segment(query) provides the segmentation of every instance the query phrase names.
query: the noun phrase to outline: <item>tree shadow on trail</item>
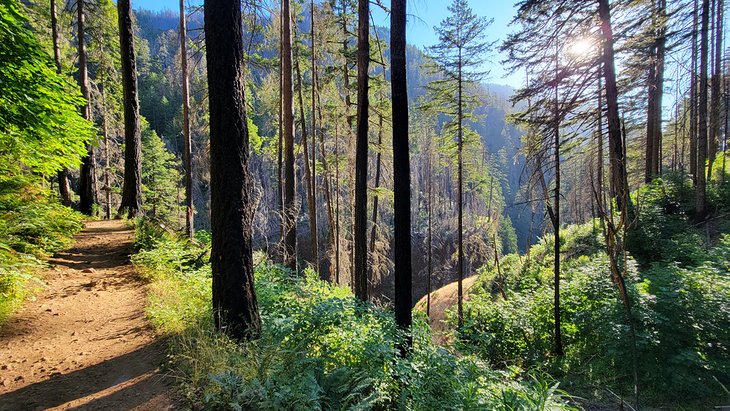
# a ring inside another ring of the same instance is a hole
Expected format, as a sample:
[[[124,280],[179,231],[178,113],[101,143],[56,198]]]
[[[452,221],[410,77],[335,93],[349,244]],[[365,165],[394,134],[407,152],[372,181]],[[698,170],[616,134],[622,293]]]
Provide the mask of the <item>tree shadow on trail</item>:
[[[108,409],[128,410],[138,407],[142,409],[166,409],[170,403],[168,395],[170,382],[166,376],[159,373],[159,366],[164,357],[165,347],[163,342],[155,342],[118,357],[65,374],[53,376],[46,380],[0,395],[0,411],[31,410],[47,409],[62,406],[77,410]]]

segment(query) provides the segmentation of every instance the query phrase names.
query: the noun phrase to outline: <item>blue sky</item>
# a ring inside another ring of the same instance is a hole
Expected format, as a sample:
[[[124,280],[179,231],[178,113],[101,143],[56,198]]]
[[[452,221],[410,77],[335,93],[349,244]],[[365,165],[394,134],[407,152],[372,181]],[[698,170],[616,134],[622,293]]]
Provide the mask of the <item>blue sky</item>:
[[[408,0],[408,12],[409,16],[407,37],[408,42],[422,48],[433,44],[438,40],[432,29],[448,14],[447,7],[451,2],[450,0]],[[515,11],[511,1],[499,0],[468,0],[475,14],[495,20],[486,34],[488,41],[498,40],[499,44],[511,29],[507,26],[514,16]],[[501,64],[502,57],[496,49],[489,63],[484,68],[492,72],[486,81],[494,83],[507,84],[517,88],[521,83],[521,77],[515,75],[505,77],[506,73]],[[161,10],[166,9],[175,10],[179,9],[179,0],[132,0],[133,7],[154,10]],[[385,26],[389,25],[389,17],[376,7],[372,7],[375,24]],[[186,0],[188,5],[201,4],[203,0]]]

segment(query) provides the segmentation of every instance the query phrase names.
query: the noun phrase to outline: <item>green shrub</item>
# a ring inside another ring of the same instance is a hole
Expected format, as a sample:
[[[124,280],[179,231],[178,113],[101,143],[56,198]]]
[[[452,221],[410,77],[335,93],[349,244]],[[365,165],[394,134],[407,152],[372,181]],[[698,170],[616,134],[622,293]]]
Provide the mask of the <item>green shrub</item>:
[[[32,274],[44,266],[42,259],[70,245],[74,234],[82,229],[81,215],[55,202],[48,191],[42,188],[36,179],[26,176],[2,176],[0,180],[0,325],[17,308],[34,285],[42,285],[41,281]]]
[[[516,370],[495,371],[473,356],[458,356],[432,343],[428,324],[418,320],[413,329],[414,348],[406,358],[398,357],[398,347],[405,336],[396,328],[391,311],[358,301],[348,289],[324,282],[310,269],[299,275],[265,261],[262,255],[256,254],[256,289],[263,327],[261,339],[239,345],[213,330],[210,304],[210,269],[208,265],[198,267],[191,261],[206,248],[162,235],[151,240],[146,233],[143,241],[154,246],[138,253],[132,260],[152,281],[148,314],[159,329],[170,334],[171,347],[170,368],[180,379],[185,394],[197,409],[295,409],[299,410],[346,409],[567,409],[562,393],[544,379],[525,376]]]

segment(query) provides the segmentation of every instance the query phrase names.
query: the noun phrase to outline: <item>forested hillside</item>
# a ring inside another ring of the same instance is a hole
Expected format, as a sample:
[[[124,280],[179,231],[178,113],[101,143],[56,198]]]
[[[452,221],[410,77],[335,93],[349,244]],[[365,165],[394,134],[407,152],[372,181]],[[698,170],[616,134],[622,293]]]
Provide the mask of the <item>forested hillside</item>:
[[[61,281],[45,281],[57,268],[44,262],[76,241],[85,244],[67,267],[88,289],[113,282],[87,266],[145,283],[147,323],[164,339],[181,409],[702,409],[728,405],[730,381],[730,176],[726,165],[730,83],[724,0],[520,0],[512,6],[469,0],[450,0],[443,17],[412,13],[410,1],[328,0],[165,0],[152,11],[131,0],[0,0],[0,324],[22,316],[24,304],[39,295],[51,304]],[[89,221],[121,219],[135,229],[135,253],[116,248],[103,228]],[[0,378],[8,399],[22,399],[23,374],[11,382]],[[491,77],[495,68],[509,72],[505,79]],[[510,24],[493,20],[509,10]],[[105,245],[94,255],[93,238]]]

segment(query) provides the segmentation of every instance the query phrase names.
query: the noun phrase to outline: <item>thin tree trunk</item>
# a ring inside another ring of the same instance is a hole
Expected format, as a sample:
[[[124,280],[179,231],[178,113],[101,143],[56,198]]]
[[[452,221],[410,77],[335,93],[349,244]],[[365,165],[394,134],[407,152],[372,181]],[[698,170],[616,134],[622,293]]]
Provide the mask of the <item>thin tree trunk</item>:
[[[285,183],[284,194],[284,208],[285,222],[284,226],[285,238],[285,264],[294,272],[297,268],[297,243],[296,220],[294,156],[294,138],[293,87],[292,54],[292,34],[291,21],[290,0],[283,0],[282,5],[282,59],[283,89],[283,124],[285,152],[284,167],[284,179]]]
[[[319,269],[318,264],[319,259],[318,254],[317,228],[316,209],[316,204],[314,198],[314,188],[313,171],[310,164],[310,158],[306,120],[304,108],[302,79],[298,52],[296,52],[296,56],[294,63],[297,80],[299,106],[302,134],[302,142],[304,158],[304,169],[307,198],[308,212],[312,258],[311,264],[317,270]],[[314,143],[314,135],[312,140]]]
[[[379,150],[376,155],[376,162],[375,185],[374,184],[375,191],[373,196],[372,215],[372,225],[370,243],[370,249],[371,253],[375,254],[375,248],[377,229],[377,223],[379,199],[377,191],[380,185],[381,173],[381,159],[382,155],[381,151],[383,128],[383,116],[379,114],[379,121],[378,142],[377,142]],[[371,269],[371,278],[375,278],[372,273],[374,264],[371,264],[370,271]]]
[[[559,93],[559,84],[558,80],[559,72],[559,49],[556,45],[555,58],[555,68],[556,80],[554,92],[554,122],[553,126],[554,140],[554,157],[555,183],[552,218],[554,234],[554,318],[555,352],[556,356],[563,356],[563,351],[561,325],[560,292],[560,201],[561,179],[560,149],[561,145],[560,136],[560,116]]]
[[[335,252],[335,265],[336,263],[335,272],[336,284],[340,286],[340,210],[340,190],[339,183],[340,185],[339,170],[339,142],[338,123],[336,119],[334,120],[335,128],[335,181],[336,185],[335,190],[335,245],[336,243]]]
[[[284,135],[283,126],[283,41],[283,12],[280,12],[279,17],[280,28],[279,35],[279,93],[278,116],[279,121],[278,128],[279,135],[278,138],[278,168],[277,172],[278,186],[278,194],[280,219],[281,241],[283,245],[286,234],[285,228],[286,224],[284,201],[283,180],[283,133]],[[287,259],[284,255],[284,261]]]
[[[717,0],[715,10],[715,29],[714,66],[711,84],[710,121],[710,125],[708,147],[708,160],[707,181],[712,181],[712,168],[719,145],[719,139],[721,127],[720,117],[721,101],[722,52],[723,38],[723,14],[724,4],[723,0]]]
[[[368,120],[369,100],[368,96],[369,86],[369,61],[370,57],[369,46],[369,0],[358,0],[358,38],[357,61],[358,65],[357,124],[355,170],[354,245],[354,276],[353,281],[355,296],[364,301],[368,300],[368,267],[366,234],[367,224],[367,197],[368,145]]]
[[[62,74],[62,69],[60,59],[59,37],[58,30],[57,9],[55,0],[50,0],[50,5],[51,23],[54,60],[56,67],[57,73]],[[59,194],[61,202],[64,206],[70,207],[72,203],[71,194],[71,190],[68,177],[68,169],[63,167],[57,174],[59,189]]]
[[[431,142],[429,141],[427,169],[427,175],[426,175],[428,187],[428,215],[427,213],[428,222],[427,233],[428,237],[427,244],[427,316],[430,322],[431,293],[432,287],[432,223],[433,211],[432,168],[432,153]]]
[[[312,101],[311,113],[312,121],[311,158],[312,163],[311,167],[312,179],[312,197],[314,205],[314,236],[317,241],[313,248],[317,252],[314,256],[314,262],[321,279],[325,279],[326,277],[322,270],[322,266],[319,251],[319,244],[317,236],[318,225],[317,222],[317,197],[316,174],[316,138],[317,134],[316,111],[317,68],[315,51],[315,7],[314,0],[311,0],[310,4],[311,22],[311,65],[312,87],[311,93]]]
[[[82,116],[87,120],[91,120],[89,81],[87,63],[85,40],[85,23],[84,0],[77,0],[77,31],[78,53],[79,77],[79,83],[82,95],[85,101],[81,109]],[[79,189],[79,211],[87,215],[91,215],[93,211],[93,206],[96,201],[95,196],[96,190],[94,186],[95,180],[95,163],[93,146],[90,142],[87,146],[87,151],[86,155],[82,160],[80,172]]]
[[[698,0],[694,0],[692,35],[691,62],[692,66],[690,90],[690,172],[692,175],[693,183],[697,185],[697,176],[698,172],[697,159],[698,105],[698,92],[697,88],[698,82],[697,66],[698,32],[698,25],[699,17]]]
[[[104,142],[104,178],[105,206],[105,219],[111,219],[111,196],[110,173],[110,141],[108,133],[108,123],[104,82],[103,79],[99,87],[100,89],[102,104],[102,126]]]
[[[180,0],[180,35],[182,83],[183,113],[183,129],[184,151],[183,156],[185,175],[185,194],[186,216],[186,234],[188,238],[192,239],[194,234],[193,207],[193,202],[192,191],[193,185],[192,174],[192,143],[190,131],[190,116],[189,83],[187,53],[187,30],[185,6],[185,0]]]
[[[458,75],[457,80],[458,84],[457,105],[458,105],[457,112],[457,174],[458,185],[457,192],[457,277],[458,281],[457,288],[457,319],[459,329],[463,326],[463,261],[464,257],[463,252],[463,158],[462,154],[463,148],[463,81],[462,70],[463,66],[462,53],[462,49],[459,47],[458,66]]]
[[[707,116],[708,94],[708,48],[709,46],[708,34],[710,6],[710,0],[703,0],[702,7],[702,14],[700,44],[700,73],[699,96],[699,120],[697,144],[697,164],[698,170],[697,174],[695,191],[696,201],[695,205],[696,221],[702,221],[706,214],[706,176],[705,171],[708,148],[708,122]]]
[[[395,286],[394,300],[396,324],[406,331],[411,327],[412,319],[411,210],[411,191],[409,145],[409,129],[406,56],[406,0],[391,0],[391,74],[393,137],[394,195],[394,238]],[[410,346],[412,338],[408,337],[402,352]]]
[[[210,114],[211,184],[211,207],[212,237],[211,260],[214,319],[217,329],[238,340],[256,338],[260,333],[261,325],[254,286],[251,235],[252,230],[253,202],[251,195],[251,178],[248,167],[249,159],[249,138],[245,104],[243,68],[244,60],[240,0],[205,0],[204,7],[206,53],[208,76]]]

